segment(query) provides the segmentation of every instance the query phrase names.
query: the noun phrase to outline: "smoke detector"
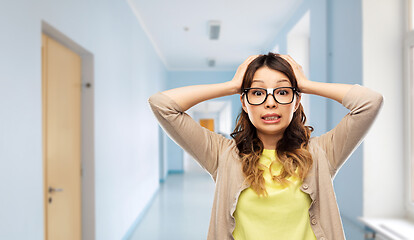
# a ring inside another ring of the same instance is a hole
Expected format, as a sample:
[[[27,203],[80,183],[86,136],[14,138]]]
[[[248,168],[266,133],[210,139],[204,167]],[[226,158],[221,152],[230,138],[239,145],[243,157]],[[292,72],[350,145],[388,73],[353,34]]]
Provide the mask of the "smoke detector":
[[[207,63],[208,67],[214,67],[216,62],[215,63],[215,59],[209,58],[208,60],[207,58]]]
[[[212,20],[208,22],[209,39],[212,40],[218,40],[219,38],[221,25],[220,21],[218,21]]]

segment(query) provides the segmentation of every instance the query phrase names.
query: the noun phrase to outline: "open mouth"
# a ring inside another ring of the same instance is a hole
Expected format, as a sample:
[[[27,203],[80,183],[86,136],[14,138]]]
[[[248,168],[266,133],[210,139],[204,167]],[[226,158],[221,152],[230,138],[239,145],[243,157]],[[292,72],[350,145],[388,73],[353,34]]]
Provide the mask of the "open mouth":
[[[272,116],[270,117],[262,117],[262,119],[267,120],[276,120],[280,118],[280,116]]]

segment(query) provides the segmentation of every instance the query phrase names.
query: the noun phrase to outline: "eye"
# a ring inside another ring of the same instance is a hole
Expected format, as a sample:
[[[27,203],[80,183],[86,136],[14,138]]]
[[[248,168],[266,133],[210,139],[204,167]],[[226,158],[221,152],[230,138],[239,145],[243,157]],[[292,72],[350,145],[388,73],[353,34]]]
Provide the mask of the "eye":
[[[253,90],[252,93],[254,96],[262,96],[263,92],[259,90]]]
[[[277,91],[278,96],[279,95],[283,95],[281,96],[286,95],[287,95],[290,93],[286,90],[281,90]]]

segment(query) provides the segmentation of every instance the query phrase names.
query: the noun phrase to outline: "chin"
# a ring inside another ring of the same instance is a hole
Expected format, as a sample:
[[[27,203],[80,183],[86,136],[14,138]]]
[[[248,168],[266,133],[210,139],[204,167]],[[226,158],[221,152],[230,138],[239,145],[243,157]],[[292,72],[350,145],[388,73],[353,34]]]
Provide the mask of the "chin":
[[[259,129],[257,130],[260,132],[267,135],[276,135],[283,134],[285,130],[288,127],[281,128],[278,126],[279,127],[275,127],[271,126],[273,127],[262,127]]]

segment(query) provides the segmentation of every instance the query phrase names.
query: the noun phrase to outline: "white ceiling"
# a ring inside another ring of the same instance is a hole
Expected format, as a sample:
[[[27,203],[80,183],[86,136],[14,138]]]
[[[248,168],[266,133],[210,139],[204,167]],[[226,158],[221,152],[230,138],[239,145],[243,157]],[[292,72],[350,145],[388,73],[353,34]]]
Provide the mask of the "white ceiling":
[[[240,63],[250,55],[264,53],[274,48],[276,43],[275,38],[279,30],[294,12],[303,0],[206,0],[202,1],[198,0],[127,0],[168,70],[235,70]],[[208,33],[208,24],[209,20],[217,20],[221,22],[220,36],[218,40],[209,40]],[[207,67],[207,61],[210,57],[216,61],[216,67]]]

